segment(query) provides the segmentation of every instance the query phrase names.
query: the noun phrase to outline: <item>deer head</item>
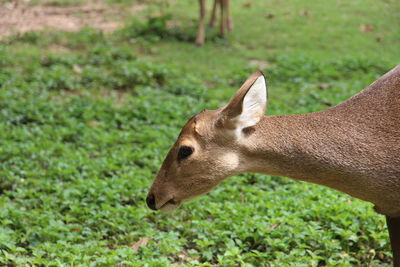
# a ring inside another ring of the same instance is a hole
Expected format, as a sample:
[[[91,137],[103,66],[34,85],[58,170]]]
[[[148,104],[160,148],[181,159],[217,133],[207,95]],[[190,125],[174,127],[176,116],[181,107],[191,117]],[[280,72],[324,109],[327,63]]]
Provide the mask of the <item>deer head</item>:
[[[146,201],[149,207],[154,210],[170,211],[178,208],[184,202],[209,191],[225,178],[246,171],[246,162],[243,158],[245,151],[242,145],[247,135],[263,116],[266,110],[267,94],[266,82],[262,73],[258,71],[251,75],[232,98],[227,105],[216,110],[206,110],[191,118],[183,128],[177,140],[168,153],[151,188]]]

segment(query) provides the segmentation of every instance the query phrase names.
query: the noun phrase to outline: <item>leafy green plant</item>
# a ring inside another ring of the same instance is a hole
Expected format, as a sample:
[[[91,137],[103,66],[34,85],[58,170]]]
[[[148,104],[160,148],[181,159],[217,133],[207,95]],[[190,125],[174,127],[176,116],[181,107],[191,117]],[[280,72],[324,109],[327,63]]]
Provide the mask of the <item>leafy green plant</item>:
[[[398,60],[398,53],[393,48],[394,41],[377,43],[374,39],[358,31],[360,19],[376,16],[381,23],[385,39],[390,37],[393,23],[391,13],[376,12],[389,4],[326,3],[309,7],[313,23],[306,23],[307,17],[299,15],[288,7],[298,8],[306,2],[290,1],[284,5],[256,2],[249,8],[232,7],[237,22],[228,42],[213,42],[200,49],[180,40],[191,40],[195,34],[190,17],[185,17],[193,8],[191,1],[181,1],[174,6],[174,19],[181,19],[188,24],[175,32],[168,25],[168,16],[156,18],[151,22],[145,18],[138,24],[129,24],[119,32],[105,34],[91,28],[85,28],[76,33],[46,32],[12,36],[0,45],[0,265],[19,266],[170,266],[174,264],[189,266],[390,266],[391,258],[383,217],[374,213],[371,205],[326,188],[274,176],[245,174],[231,178],[206,195],[186,204],[172,215],[153,213],[146,207],[144,199],[162,161],[186,120],[205,108],[210,109],[222,106],[251,72],[260,67],[266,74],[269,88],[268,114],[283,114],[318,111],[337,104],[356,93],[392,67]],[[330,24],[326,35],[317,32],[317,26],[333,19],[348,19],[346,26]],[[275,15],[272,21],[264,16],[267,4]],[[357,12],[358,16],[343,17],[340,12]],[[361,56],[353,45],[360,49],[359,42],[364,44]],[[139,247],[134,245],[146,238],[146,244]],[[334,45],[340,35],[340,48]],[[355,27],[357,33],[348,34]],[[173,13],[166,7],[165,14]],[[296,41],[286,39],[283,33]]]

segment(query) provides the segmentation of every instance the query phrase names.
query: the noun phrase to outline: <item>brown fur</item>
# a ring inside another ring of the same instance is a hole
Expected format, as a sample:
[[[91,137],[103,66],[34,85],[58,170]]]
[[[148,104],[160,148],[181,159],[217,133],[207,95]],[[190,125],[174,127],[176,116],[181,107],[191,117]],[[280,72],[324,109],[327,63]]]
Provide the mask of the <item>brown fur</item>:
[[[238,139],[231,135],[226,123],[227,117],[234,116],[241,111],[241,102],[250,87],[261,73],[254,73],[239,90],[227,106],[217,110],[205,111],[192,118],[183,129],[176,143],[169,153],[150,191],[155,197],[158,209],[171,198],[178,203],[175,208],[182,202],[208,191],[226,177],[243,172],[256,172],[284,176],[328,186],[363,200],[374,203],[378,212],[393,217],[400,216],[400,65],[369,86],[357,95],[339,105],[320,112],[299,115],[263,116],[255,126],[243,129],[243,136]],[[179,166],[176,160],[177,149],[183,144],[193,146],[195,150],[194,154]]]
[[[205,111],[195,116],[186,124],[163,164],[150,190],[147,200],[149,207],[166,211],[174,210],[183,202],[210,190],[225,178],[243,172],[256,172],[284,176],[315,183],[330,187],[366,201],[374,203],[376,211],[386,215],[393,254],[393,267],[400,267],[400,85],[400,64],[355,96],[340,105],[320,112],[298,115],[276,116],[262,116],[265,109],[265,95],[261,89],[266,89],[262,82],[262,73],[256,72],[248,79],[226,106],[217,110]],[[194,153],[187,158],[178,162],[177,155],[181,145],[193,147]]]
[[[374,203],[378,212],[395,217],[400,215],[400,65],[394,70],[390,72],[354,97],[339,105],[321,112],[299,115],[264,117],[262,121],[257,125],[253,135],[247,141],[247,157],[255,164],[248,171],[260,172],[285,176],[320,184],[345,192],[360,199]]]

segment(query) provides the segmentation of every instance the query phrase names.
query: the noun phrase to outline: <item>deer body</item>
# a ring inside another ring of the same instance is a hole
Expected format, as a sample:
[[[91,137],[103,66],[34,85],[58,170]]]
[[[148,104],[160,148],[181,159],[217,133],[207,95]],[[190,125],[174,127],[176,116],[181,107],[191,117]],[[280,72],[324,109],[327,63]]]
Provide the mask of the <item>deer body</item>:
[[[383,214],[393,216],[400,216],[400,66],[364,90],[360,94],[337,106],[323,111],[301,115],[271,116],[264,116],[259,123],[254,126],[254,131],[243,144],[244,159],[242,164],[249,167],[244,171],[279,175],[324,185],[342,191],[360,199],[374,203],[377,211]]]
[[[375,122],[364,121],[369,124],[347,120],[345,111],[340,109],[305,115],[279,116],[264,117],[255,128],[254,135],[242,146],[241,163],[243,172],[250,172],[270,174],[289,177],[323,185],[342,191],[360,199],[374,203],[378,212],[392,216],[400,216],[400,133],[398,129],[397,137],[386,138],[385,133],[387,129],[371,128]]]
[[[183,202],[208,191],[225,178],[235,174],[246,172],[255,172],[289,177],[330,187],[374,204],[376,211],[387,216],[390,235],[394,252],[394,265],[400,267],[400,64],[355,96],[341,104],[323,111],[298,115],[264,116],[267,101],[266,84],[263,75],[259,72],[254,73],[243,85],[227,105],[217,110],[202,112],[191,119],[184,127],[176,143],[171,149],[154,182],[147,200],[149,207],[154,209],[169,210],[175,209]]]

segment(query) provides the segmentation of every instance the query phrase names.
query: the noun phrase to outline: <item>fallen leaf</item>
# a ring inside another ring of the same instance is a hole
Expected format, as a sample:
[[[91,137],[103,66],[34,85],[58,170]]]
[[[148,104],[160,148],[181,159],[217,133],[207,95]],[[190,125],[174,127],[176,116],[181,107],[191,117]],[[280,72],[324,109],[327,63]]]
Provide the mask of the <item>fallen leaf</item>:
[[[166,22],[166,23],[168,29],[172,29],[178,27],[180,24],[178,20],[170,20]]]
[[[273,225],[269,228],[274,229],[280,226],[281,224],[282,223],[277,223]]]
[[[361,24],[359,29],[360,31],[360,32],[364,33],[371,32],[375,29],[374,28],[371,24]]]
[[[309,12],[306,10],[302,10],[300,13],[300,15],[305,17],[309,15]]]
[[[73,71],[76,73],[81,73],[82,71],[82,70],[78,65],[74,64],[73,67]]]
[[[130,247],[133,248],[131,249],[137,250],[141,247],[139,246],[143,246],[147,244],[151,239],[150,238],[146,238],[146,237],[141,239]]]
[[[331,102],[327,101],[323,103],[325,104],[324,105],[328,106],[332,106],[333,104]]]
[[[90,122],[88,122],[88,126],[93,127],[97,127],[101,125],[101,123],[100,122],[92,121]]]
[[[377,42],[381,42],[382,40],[382,35],[381,34],[377,34],[375,38],[375,39]]]
[[[330,84],[328,83],[320,83],[322,84],[318,84],[318,88],[321,89],[326,89],[330,87]]]
[[[249,8],[253,5],[252,4],[251,2],[247,2],[242,5],[245,7]]]
[[[275,15],[271,13],[269,13],[264,16],[269,19],[275,18],[274,17]]]

